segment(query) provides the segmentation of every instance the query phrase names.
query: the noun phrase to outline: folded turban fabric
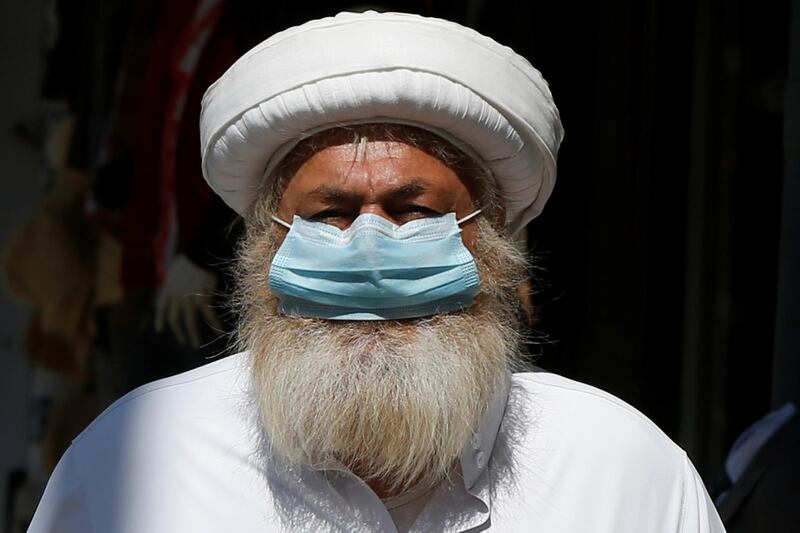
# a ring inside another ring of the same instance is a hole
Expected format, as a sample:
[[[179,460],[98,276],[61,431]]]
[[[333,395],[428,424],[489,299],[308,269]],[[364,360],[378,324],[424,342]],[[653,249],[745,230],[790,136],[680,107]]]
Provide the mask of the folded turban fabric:
[[[505,202],[507,231],[513,235],[540,213],[555,184],[557,152],[564,132],[547,83],[530,63],[511,49],[471,29],[449,21],[409,14],[365,12],[345,13],[303,24],[273,35],[240,58],[205,93],[200,121],[203,176],[230,207],[245,216],[263,181],[298,141],[317,131],[347,124],[389,122],[413,125],[438,134],[480,161],[491,173]]]

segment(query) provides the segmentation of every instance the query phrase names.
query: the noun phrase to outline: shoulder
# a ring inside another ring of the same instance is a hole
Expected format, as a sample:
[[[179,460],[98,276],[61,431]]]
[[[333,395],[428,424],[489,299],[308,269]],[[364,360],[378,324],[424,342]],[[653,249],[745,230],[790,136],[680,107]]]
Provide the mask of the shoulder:
[[[237,354],[188,372],[154,382],[131,391],[108,408],[77,437],[59,464],[59,474],[51,479],[42,501],[39,522],[62,521],[76,508],[77,519],[91,522],[95,531],[116,531],[115,524],[124,523],[127,531],[219,531],[215,506],[207,506],[206,513],[198,512],[198,498],[213,497],[224,508],[246,523],[259,523],[266,496],[262,485],[258,435],[251,398],[246,354]]]
[[[531,399],[535,397],[542,401],[559,401],[559,410],[566,410],[575,415],[584,415],[588,416],[599,413],[612,417],[614,420],[635,426],[647,431],[653,431],[663,436],[663,432],[641,412],[626,402],[610,393],[591,385],[570,379],[560,375],[544,371],[516,373],[512,375],[512,387],[516,388]]]
[[[212,362],[196,369],[150,383],[133,390],[113,403],[90,424],[72,443],[71,449],[79,465],[96,471],[98,465],[106,465],[110,468],[130,462],[130,457],[136,457],[139,469],[142,465],[177,464],[187,463],[187,451],[211,452],[214,447],[231,446],[245,439],[252,426],[252,404],[249,392],[249,375],[246,371],[247,354],[242,353]]]
[[[497,520],[512,523],[522,519],[536,521],[546,531],[583,531],[588,523],[598,531],[636,532],[723,531],[712,505],[685,452],[644,415],[626,402],[595,387],[546,372],[514,374],[500,436],[501,447],[496,460],[498,477],[508,481],[498,489]]]
[[[596,387],[555,374],[546,372],[527,372],[514,374],[512,378],[512,396],[510,401],[517,401],[523,409],[533,410],[531,414],[539,418],[540,423],[556,424],[563,429],[568,429],[579,434],[591,433],[595,439],[602,437],[616,441],[627,441],[632,437],[662,448],[664,452],[684,455],[682,450],[648,418],[634,407],[617,397]]]
[[[247,359],[247,353],[240,353],[214,361],[192,370],[143,385],[122,396],[107,408],[75,439],[74,443],[80,443],[123,423],[128,424],[147,421],[147,425],[136,425],[136,429],[144,430],[149,426],[156,427],[163,423],[170,424],[180,420],[189,421],[196,417],[206,418],[232,407],[234,403],[242,399],[247,389],[248,378],[245,371]]]
[[[524,431],[526,446],[543,454],[557,463],[563,461],[598,476],[625,477],[628,483],[644,488],[655,479],[659,480],[670,490],[679,490],[684,481],[687,458],[685,452],[641,412],[619,398],[595,387],[554,374],[542,372],[514,374],[507,412]]]

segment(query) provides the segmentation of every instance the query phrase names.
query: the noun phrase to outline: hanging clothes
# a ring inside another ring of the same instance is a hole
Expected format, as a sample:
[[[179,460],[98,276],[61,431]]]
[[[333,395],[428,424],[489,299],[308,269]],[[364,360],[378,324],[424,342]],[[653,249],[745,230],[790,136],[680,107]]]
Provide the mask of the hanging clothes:
[[[199,135],[197,127],[201,97],[206,87],[236,59],[235,35],[223,0],[179,0],[165,4],[152,41],[143,91],[138,108],[137,140],[134,152],[135,164],[131,194],[126,210],[125,235],[125,256],[122,276],[124,286],[131,288],[155,287],[161,282],[170,259],[177,253],[183,253],[203,267],[213,267],[212,263],[232,256],[232,246],[224,232],[235,216],[208,191],[203,180],[198,153]],[[170,51],[165,62],[164,50]]]

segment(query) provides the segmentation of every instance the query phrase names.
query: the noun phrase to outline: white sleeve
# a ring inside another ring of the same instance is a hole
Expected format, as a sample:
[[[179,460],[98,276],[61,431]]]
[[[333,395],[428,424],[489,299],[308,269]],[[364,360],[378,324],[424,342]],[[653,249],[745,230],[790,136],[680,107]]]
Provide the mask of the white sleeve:
[[[679,533],[725,533],[725,529],[716,509],[707,492],[704,483],[687,456],[685,463],[683,505]]]
[[[91,526],[80,480],[73,456],[73,451],[71,446],[63,455],[51,476],[28,529],[28,533],[91,533],[93,530]]]

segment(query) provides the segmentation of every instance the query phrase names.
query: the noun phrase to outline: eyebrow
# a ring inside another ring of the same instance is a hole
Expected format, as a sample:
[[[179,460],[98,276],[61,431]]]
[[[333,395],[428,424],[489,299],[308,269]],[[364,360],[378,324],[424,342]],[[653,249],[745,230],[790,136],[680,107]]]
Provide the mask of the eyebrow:
[[[428,191],[428,187],[420,178],[415,178],[409,182],[398,187],[391,189],[380,195],[381,201],[390,200],[401,200],[416,197]]]
[[[361,199],[362,195],[346,189],[328,185],[322,185],[312,190],[309,195],[327,203],[335,204],[358,203]],[[425,182],[419,178],[414,178],[409,182],[383,192],[380,196],[381,201],[406,199],[415,197],[427,192],[429,188]]]
[[[309,195],[328,203],[335,203],[339,204],[344,203],[353,203],[358,201],[361,195],[347,190],[327,185],[323,185],[312,190]]]

